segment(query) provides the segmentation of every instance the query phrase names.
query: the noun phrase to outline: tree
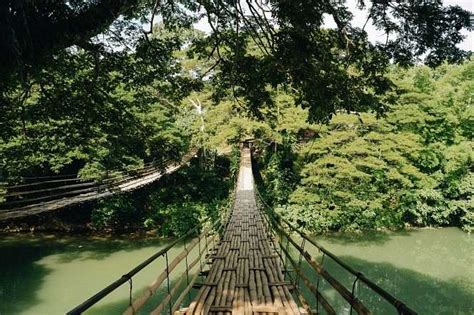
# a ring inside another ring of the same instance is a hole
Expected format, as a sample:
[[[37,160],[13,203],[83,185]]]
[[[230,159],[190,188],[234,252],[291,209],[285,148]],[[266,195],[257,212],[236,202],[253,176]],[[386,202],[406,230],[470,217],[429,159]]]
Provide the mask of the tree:
[[[365,31],[351,26],[352,15],[344,1],[272,0],[267,2],[207,0],[198,1],[172,0],[147,2],[143,1],[40,1],[9,0],[2,3],[0,17],[2,22],[0,60],[5,60],[2,73],[9,79],[21,69],[28,72],[30,68],[47,63],[60,50],[76,44],[89,50],[105,44],[92,37],[105,31],[123,40],[138,36],[139,28],[130,33],[135,17],[144,20],[148,17],[152,26],[156,15],[160,16],[167,27],[191,26],[203,10],[213,30],[210,36],[196,42],[196,53],[218,59],[219,67],[215,81],[221,89],[219,95],[230,86],[235,97],[244,96],[253,115],[260,116],[260,107],[273,106],[266,87],[282,85],[296,90],[296,103],[308,108],[311,120],[326,120],[338,109],[357,110],[372,109],[378,112],[384,111],[382,94],[392,86],[385,76],[390,60],[404,65],[411,64],[424,55],[427,64],[438,65],[444,60],[459,61],[468,54],[455,47],[462,39],[460,32],[463,28],[471,29],[468,12],[456,6],[443,7],[440,1],[358,1],[359,6],[368,9],[368,21],[387,33],[386,43],[371,44]],[[324,16],[329,16],[336,22],[337,30],[323,29]],[[259,48],[260,56],[249,54],[246,49],[250,42]],[[115,21],[111,28],[105,29]]]
[[[0,34],[0,60],[2,60],[0,71],[3,75],[7,75],[27,65],[34,65],[53,53],[70,46],[86,44],[92,37],[102,32],[121,15],[129,13],[132,8],[136,8],[139,1],[110,0],[92,1],[25,1],[7,0],[0,3],[0,19],[1,23]]]
[[[23,176],[42,176],[54,174],[79,174],[83,177],[94,178],[100,177],[111,171],[137,167],[146,162],[158,162],[171,158],[178,158],[187,148],[190,135],[176,124],[180,116],[178,103],[192,89],[193,79],[179,75],[182,70],[173,55],[182,43],[174,37],[158,39],[154,37],[137,43],[134,52],[124,51],[109,52],[105,50],[91,51],[75,47],[56,53],[54,60],[30,73],[20,82],[12,81],[4,92],[0,109],[0,143],[1,175],[11,181],[16,181]],[[154,55],[159,55],[161,59],[155,60]]]
[[[274,196],[275,201],[280,204],[280,211],[295,223],[312,232],[331,230],[355,230],[383,228],[396,228],[408,224],[420,226],[435,225],[458,225],[471,232],[473,228],[473,192],[472,119],[473,61],[457,66],[443,65],[434,70],[420,65],[411,69],[393,68],[390,76],[397,84],[400,95],[398,102],[387,114],[385,118],[375,119],[373,114],[339,114],[334,116],[327,126],[322,127],[319,136],[296,150],[297,158],[293,171],[300,178],[286,203]],[[280,174],[282,169],[272,170],[273,164],[266,166],[272,173]],[[279,193],[268,184],[271,194]]]

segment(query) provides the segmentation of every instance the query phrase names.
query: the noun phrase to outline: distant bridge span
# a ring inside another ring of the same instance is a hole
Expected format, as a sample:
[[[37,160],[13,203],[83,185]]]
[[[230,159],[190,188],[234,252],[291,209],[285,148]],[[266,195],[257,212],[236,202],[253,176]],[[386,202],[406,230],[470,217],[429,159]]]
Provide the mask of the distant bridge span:
[[[16,186],[16,187],[37,185],[58,182],[58,183],[72,181],[74,184],[47,189],[41,189],[32,191],[31,193],[51,192],[60,191],[58,194],[41,196],[37,198],[25,199],[26,203],[31,200],[27,205],[20,205],[25,202],[22,200],[0,204],[0,221],[31,216],[79,204],[90,201],[106,198],[118,193],[132,191],[152,183],[156,181],[165,175],[173,173],[187,163],[196,153],[195,149],[184,156],[179,162],[169,163],[162,167],[158,167],[151,165],[140,169],[135,176],[131,175],[123,175],[117,178],[106,179],[102,182],[81,182],[77,183],[77,178],[71,179],[57,180]],[[31,192],[16,192],[8,194],[7,189],[7,196],[15,195],[27,194]]]

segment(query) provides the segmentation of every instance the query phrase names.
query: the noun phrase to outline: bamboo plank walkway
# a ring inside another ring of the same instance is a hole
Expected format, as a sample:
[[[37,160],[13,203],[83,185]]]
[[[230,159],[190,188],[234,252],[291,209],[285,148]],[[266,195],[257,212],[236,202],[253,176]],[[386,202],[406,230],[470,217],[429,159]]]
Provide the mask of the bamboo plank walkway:
[[[186,308],[180,310],[175,314],[214,314],[218,315],[239,314],[306,314],[303,310],[298,307],[290,292],[290,284],[284,281],[284,276],[280,266],[279,260],[271,245],[272,241],[267,235],[266,227],[256,204],[250,153],[249,149],[242,149],[240,170],[236,193],[236,198],[232,215],[215,254],[211,256],[212,266],[194,301]]]

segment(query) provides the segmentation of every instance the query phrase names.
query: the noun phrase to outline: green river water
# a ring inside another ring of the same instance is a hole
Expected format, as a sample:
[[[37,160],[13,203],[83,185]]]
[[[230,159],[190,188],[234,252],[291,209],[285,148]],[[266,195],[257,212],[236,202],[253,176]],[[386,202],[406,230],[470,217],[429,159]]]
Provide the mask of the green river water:
[[[21,236],[0,236],[0,314],[42,314],[49,315],[62,314],[99,290],[166,245],[168,241],[152,239],[106,239],[85,237]],[[399,232],[331,235],[317,238],[320,243],[413,308],[420,314],[474,314],[474,237],[454,228],[427,229]],[[87,314],[119,314],[128,304],[129,286],[125,286],[105,299]],[[164,269],[164,259],[160,259],[133,279],[133,291],[138,292]],[[325,266],[343,282],[351,283],[352,279],[328,261]],[[364,298],[364,289],[359,287],[357,292],[363,301],[376,304],[370,297]],[[337,304],[337,299],[330,290],[322,287],[323,292]],[[337,313],[349,313],[348,307],[340,306]],[[176,248],[170,254],[171,259],[182,248]],[[377,313],[389,313],[382,306]]]

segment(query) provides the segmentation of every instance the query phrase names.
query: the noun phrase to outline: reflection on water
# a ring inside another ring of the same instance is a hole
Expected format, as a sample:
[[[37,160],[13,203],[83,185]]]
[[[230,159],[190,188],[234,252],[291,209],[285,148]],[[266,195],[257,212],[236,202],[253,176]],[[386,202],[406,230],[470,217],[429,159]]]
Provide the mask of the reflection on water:
[[[1,257],[0,262],[0,315],[21,314],[63,314],[129,270],[137,264],[168,244],[169,242],[151,239],[144,240],[106,239],[79,237],[56,238],[15,236],[0,238]],[[454,228],[420,230],[391,233],[366,233],[358,235],[345,234],[316,237],[320,243],[371,278],[394,295],[422,314],[474,314],[474,241],[472,237]],[[125,285],[109,296],[88,314],[119,314],[128,304],[129,287]],[[135,295],[164,269],[164,260],[160,259],[137,276],[133,281]],[[392,309],[368,292],[364,285],[359,285],[357,295],[378,314],[389,314]],[[324,295],[337,305],[338,314],[349,314],[349,309],[325,283],[321,282]],[[353,279],[326,258],[324,266],[342,282],[351,287]],[[181,248],[176,248],[170,255],[171,259]],[[313,249],[312,254],[317,257],[318,252]]]
[[[20,236],[13,238],[0,238],[1,261],[0,259],[0,315],[19,314],[62,314],[74,307],[168,244],[168,242],[154,239],[120,240],[100,239],[77,237],[70,237],[58,239],[54,238]],[[128,306],[129,286],[125,285],[107,297],[87,314],[119,314]],[[133,280],[133,291],[136,295],[165,269],[164,258],[160,258],[136,276]],[[180,246],[170,252],[171,259],[183,248]],[[183,270],[176,268],[176,274]]]
[[[466,234],[455,228],[445,228],[441,229],[425,229],[401,232],[387,232],[356,234],[346,234],[319,236],[315,238],[319,243],[337,255],[354,268],[362,272],[376,283],[415,310],[420,314],[474,314],[474,240],[471,235]],[[377,314],[396,314],[395,310],[362,284],[356,286],[357,296],[372,310]],[[349,276],[347,272],[326,258],[324,264],[330,273],[351,289],[355,277]],[[326,283],[321,282],[324,293],[331,301],[337,305],[338,314],[349,313],[349,308]],[[313,249],[309,250],[314,256],[321,257],[317,251]]]

